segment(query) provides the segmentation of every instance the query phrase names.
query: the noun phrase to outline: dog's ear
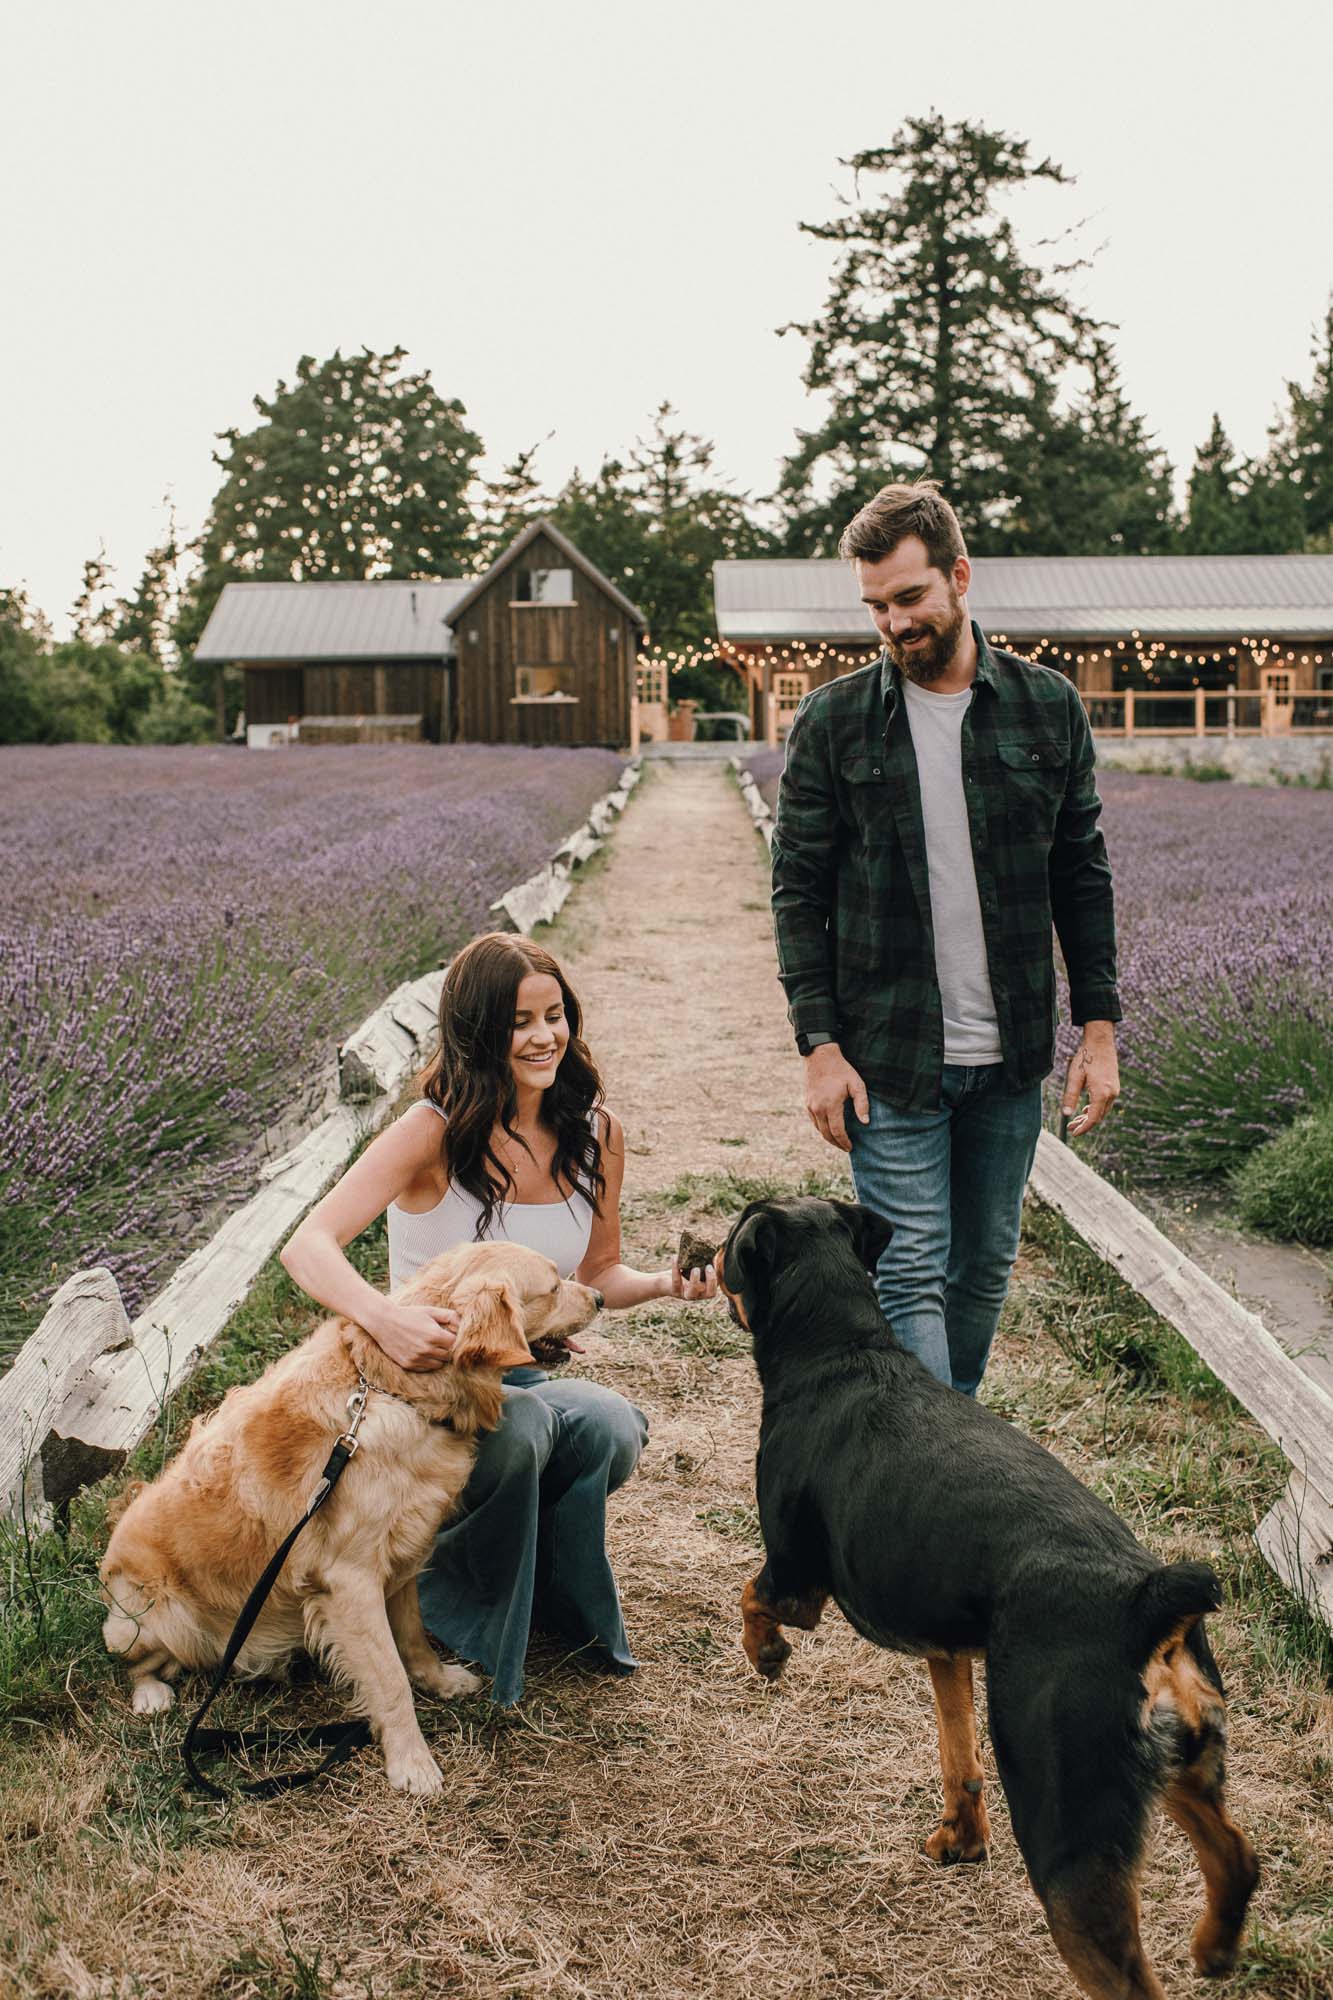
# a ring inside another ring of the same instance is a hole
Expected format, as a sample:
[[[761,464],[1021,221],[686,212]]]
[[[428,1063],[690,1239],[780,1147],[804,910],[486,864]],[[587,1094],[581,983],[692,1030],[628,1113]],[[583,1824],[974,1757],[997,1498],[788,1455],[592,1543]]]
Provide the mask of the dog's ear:
[[[532,1362],[533,1357],[525,1335],[519,1296],[510,1279],[493,1277],[468,1281],[456,1288],[450,1302],[460,1312],[460,1326],[451,1357],[455,1366],[503,1370]]]
[[[761,1208],[743,1215],[727,1239],[722,1252],[723,1278],[727,1292],[741,1295],[746,1299],[751,1318],[756,1307],[761,1310],[768,1296],[770,1271],[777,1240],[777,1225],[772,1215]]]
[[[894,1233],[893,1225],[875,1211],[855,1203],[835,1201],[833,1205],[849,1226],[858,1257],[867,1271],[873,1274]]]

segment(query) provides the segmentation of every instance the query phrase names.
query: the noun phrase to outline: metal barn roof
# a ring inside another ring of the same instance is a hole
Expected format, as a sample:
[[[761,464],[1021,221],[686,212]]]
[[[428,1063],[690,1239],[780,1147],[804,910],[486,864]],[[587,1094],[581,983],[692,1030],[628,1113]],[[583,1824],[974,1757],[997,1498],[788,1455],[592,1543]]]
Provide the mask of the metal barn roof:
[[[1258,556],[975,557],[969,607],[987,632],[1021,640],[1060,636],[1112,640],[1136,630],[1147,637],[1180,638],[1267,636],[1299,640],[1333,636],[1333,555]],[[878,643],[849,565],[838,559],[729,559],[714,564],[714,588],[719,637],[740,643],[799,639]]]
[[[203,632],[195,657],[203,662],[383,661],[422,658],[440,660],[454,653],[453,636],[447,621],[454,604],[473,586],[473,578],[418,581],[400,580],[227,583]]]

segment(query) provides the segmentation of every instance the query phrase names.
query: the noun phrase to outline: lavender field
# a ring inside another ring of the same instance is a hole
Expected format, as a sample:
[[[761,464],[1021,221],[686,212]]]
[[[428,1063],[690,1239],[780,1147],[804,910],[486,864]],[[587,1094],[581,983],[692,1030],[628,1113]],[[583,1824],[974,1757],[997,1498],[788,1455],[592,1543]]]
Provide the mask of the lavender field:
[[[622,762],[613,752],[476,746],[359,746],[257,754],[225,748],[64,748],[0,749],[0,1024],[0,1363],[29,1329],[54,1284],[84,1263],[109,1264],[133,1313],[172,1267],[217,1201],[243,1199],[255,1182],[257,1138],[327,1070],[335,1044],[400,980],[420,974],[490,921],[487,907],[500,891],[534,871],[614,780]]]
[[[1098,1166],[1141,1182],[1205,1180],[1226,1173],[1303,1111],[1333,1098],[1333,794],[1316,790],[1248,787],[1105,770],[1099,774],[1104,829],[1115,880],[1120,944],[1123,1095],[1119,1111],[1094,1143]],[[769,805],[775,808],[783,752],[757,752],[746,760]],[[1063,1031],[1060,1052],[1067,1058],[1074,1038]]]

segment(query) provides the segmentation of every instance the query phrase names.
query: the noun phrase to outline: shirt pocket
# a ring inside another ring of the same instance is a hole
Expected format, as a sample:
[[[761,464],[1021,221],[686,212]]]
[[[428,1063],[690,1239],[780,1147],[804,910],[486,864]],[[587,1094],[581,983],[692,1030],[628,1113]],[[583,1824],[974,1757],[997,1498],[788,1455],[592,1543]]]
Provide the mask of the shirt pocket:
[[[1050,739],[1026,739],[1014,742],[999,742],[997,749],[1006,819],[1024,834],[1051,835],[1065,793],[1069,761],[1069,746]]]
[[[846,758],[840,767],[849,818],[865,848],[883,846],[896,838],[896,825],[894,816],[888,764],[883,752],[862,752]]]

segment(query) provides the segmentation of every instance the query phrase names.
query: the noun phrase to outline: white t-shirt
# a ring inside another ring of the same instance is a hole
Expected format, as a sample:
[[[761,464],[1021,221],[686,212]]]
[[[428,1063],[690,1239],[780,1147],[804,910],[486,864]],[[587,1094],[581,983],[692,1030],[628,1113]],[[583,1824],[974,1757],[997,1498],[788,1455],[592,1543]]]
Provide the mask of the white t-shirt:
[[[974,689],[950,694],[930,692],[904,677],[902,684],[920,781],[937,974],[943,1009],[945,1063],[976,1066],[1001,1062],[1002,1052],[988,968],[961,764],[961,731]]]

